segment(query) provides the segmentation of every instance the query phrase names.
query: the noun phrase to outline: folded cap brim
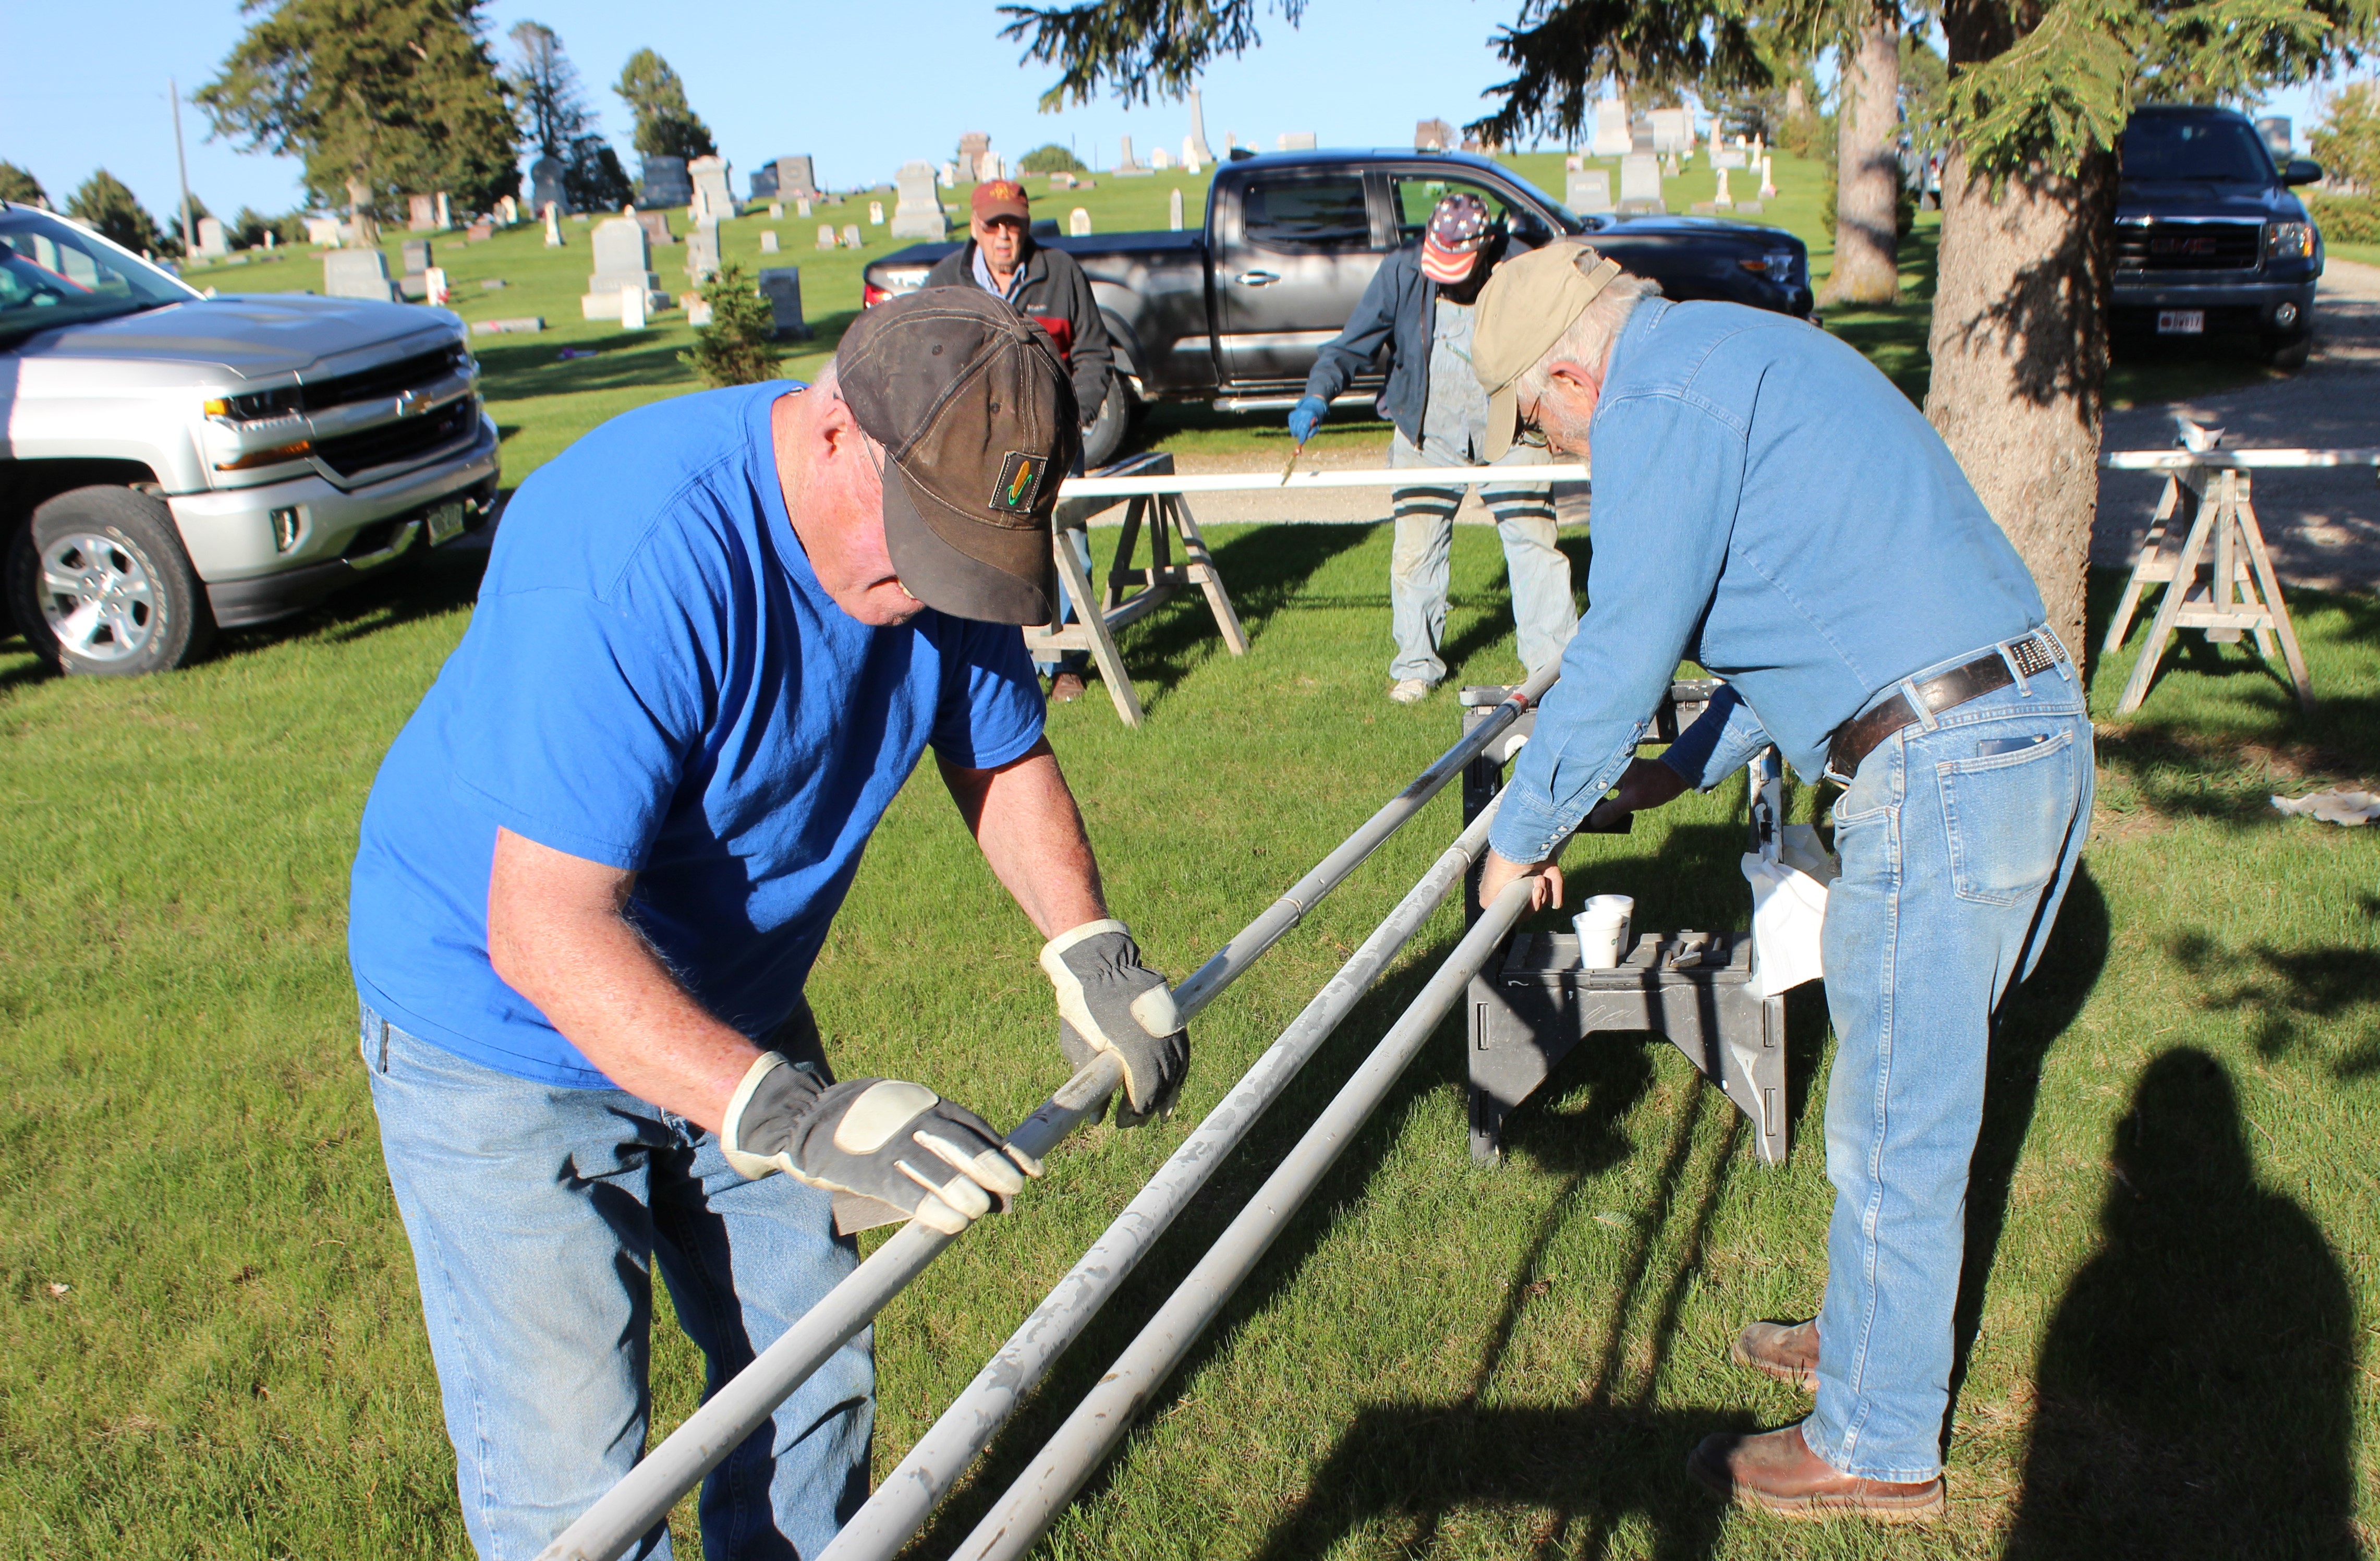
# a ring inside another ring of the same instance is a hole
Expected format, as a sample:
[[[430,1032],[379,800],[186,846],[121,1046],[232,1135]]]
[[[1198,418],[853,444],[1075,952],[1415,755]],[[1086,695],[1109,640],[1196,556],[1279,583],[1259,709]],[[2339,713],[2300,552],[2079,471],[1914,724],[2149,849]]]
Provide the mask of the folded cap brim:
[[[933,522],[948,509],[913,482],[897,466],[887,468],[881,505],[889,558],[905,591],[942,614],[977,621],[1029,626],[1050,623],[1056,616],[1057,583],[1050,531],[1047,526],[998,529],[971,524],[954,516],[945,527]]]
[[[1504,457],[1515,445],[1518,428],[1517,387],[1516,382],[1490,393],[1485,432],[1484,452],[1487,460],[1491,463]]]
[[[1422,251],[1420,264],[1425,275],[1442,285],[1457,284],[1468,278],[1478,262],[1478,250],[1454,253],[1426,243]]]

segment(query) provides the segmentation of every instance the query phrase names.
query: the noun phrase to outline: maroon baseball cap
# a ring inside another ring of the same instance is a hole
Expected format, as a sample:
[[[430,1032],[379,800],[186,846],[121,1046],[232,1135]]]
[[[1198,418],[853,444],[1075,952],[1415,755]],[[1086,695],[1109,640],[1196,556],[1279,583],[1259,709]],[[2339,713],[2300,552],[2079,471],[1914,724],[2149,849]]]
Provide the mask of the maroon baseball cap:
[[[1007,303],[974,287],[937,287],[905,295],[865,311],[841,340],[833,360],[842,396],[868,436],[885,448],[889,460],[882,506],[889,556],[905,590],[929,606],[955,617],[1034,626],[1054,620],[1058,599],[1050,526],[1058,487],[1079,456],[1076,397],[1048,336]]]
[[[1024,222],[1030,222],[1029,197],[1022,185],[1013,180],[996,179],[978,183],[970,199],[971,213],[975,218],[988,222],[1000,217],[1009,217]]]

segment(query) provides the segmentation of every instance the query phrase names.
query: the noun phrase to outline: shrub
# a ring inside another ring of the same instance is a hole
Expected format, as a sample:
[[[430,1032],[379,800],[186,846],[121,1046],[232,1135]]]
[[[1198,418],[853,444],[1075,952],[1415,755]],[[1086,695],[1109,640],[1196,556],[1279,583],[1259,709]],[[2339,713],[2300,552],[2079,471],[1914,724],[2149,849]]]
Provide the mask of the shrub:
[[[1050,142],[1025,154],[1016,164],[1017,171],[1029,174],[1044,174],[1058,173],[1083,174],[1090,171],[1069,149]]]
[[[2310,215],[2327,242],[2380,243],[2380,200],[2363,197],[2302,195]]]
[[[726,264],[698,291],[712,311],[710,324],[697,328],[694,350],[678,354],[679,361],[694,371],[708,388],[760,383],[776,378],[781,354],[774,344],[774,316],[771,306],[747,280],[737,265]]]

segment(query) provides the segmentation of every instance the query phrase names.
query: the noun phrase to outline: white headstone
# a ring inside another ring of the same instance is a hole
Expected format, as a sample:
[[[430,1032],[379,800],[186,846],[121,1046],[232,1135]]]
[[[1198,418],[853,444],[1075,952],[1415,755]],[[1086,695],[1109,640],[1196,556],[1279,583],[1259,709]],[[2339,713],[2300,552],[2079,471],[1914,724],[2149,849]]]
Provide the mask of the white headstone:
[[[263,248],[269,252],[275,249],[277,235],[274,229],[269,226],[264,229],[262,238]]]
[[[1628,108],[1623,95],[1599,102],[1597,108],[1596,128],[1590,149],[1593,155],[1599,157],[1625,157],[1633,150],[1633,136],[1629,127]]]
[[[1734,205],[1730,188],[1730,171],[1723,167],[1717,170],[1717,191],[1714,201],[1715,207],[1721,209],[1730,209]]]
[[[508,226],[516,224],[518,220],[518,202],[514,196],[506,195],[499,198],[495,203],[494,213],[501,225]]]
[[[588,319],[618,319],[623,291],[632,289],[645,296],[657,290],[658,279],[650,270],[650,245],[646,227],[634,217],[617,215],[594,226],[589,242],[595,268],[586,294],[582,296],[582,317]]]
[[[1087,237],[1092,234],[1092,223],[1090,215],[1085,208],[1076,207],[1070,211],[1068,218],[1068,232],[1070,237]]]
[[[396,287],[389,277],[385,255],[379,249],[337,249],[324,255],[324,294],[328,297],[389,301],[396,301]]]
[[[1166,170],[1174,166],[1174,158],[1168,149],[1160,145],[1151,150],[1148,165],[1155,170]]]
[[[1757,196],[1764,201],[1776,198],[1778,191],[1773,182],[1772,157],[1764,154],[1760,162],[1761,177]]]
[[[864,248],[864,242],[860,228],[856,224],[845,225],[843,230],[843,242],[844,247],[854,249]]]
[[[443,267],[432,266],[426,269],[423,274],[425,294],[424,302],[433,306],[444,306],[450,302],[451,296],[445,271]]]
[[[1190,131],[1184,141],[1184,161],[1203,164],[1214,162],[1214,156],[1208,144],[1203,128],[1203,111],[1199,90],[1194,88],[1189,91]]]
[[[775,254],[780,252],[780,243],[778,232],[773,229],[762,230],[759,242],[759,252],[763,254]]]
[[[872,226],[882,226],[885,221],[884,208],[880,201],[872,201],[868,204],[868,223]]]
[[[1171,192],[1170,202],[1170,228],[1174,231],[1182,231],[1184,224],[1184,192],[1177,185]]]
[[[1575,172],[1583,170],[1585,159],[1579,154],[1572,153],[1565,156],[1564,165],[1565,172]]]
[[[305,219],[308,244],[320,248],[337,248],[341,241],[341,223],[336,217],[309,217]]]
[[[921,238],[939,241],[947,236],[948,217],[940,201],[934,169],[922,161],[905,164],[896,176],[897,200],[889,235],[896,238]]]
[[[721,262],[719,225],[715,220],[698,223],[687,239],[686,273],[698,286],[711,279],[718,274]]]
[[[783,220],[784,213],[783,201],[771,201],[768,208],[768,215],[771,221]]]
[[[437,231],[450,231],[452,226],[450,198],[447,192],[440,191],[435,196],[435,215]]]
[[[1620,210],[1662,210],[1660,174],[1658,159],[1649,152],[1629,154],[1621,161]]]
[[[798,267],[763,268],[759,276],[759,292],[771,304],[774,335],[781,339],[808,339],[811,335],[803,319]]]
[[[1135,168],[1138,165],[1135,160],[1132,138],[1128,135],[1123,135],[1121,139],[1121,152],[1116,170],[1120,173]]]
[[[810,197],[803,197],[796,200],[795,213],[797,217],[808,218],[813,215],[812,204]]]
[[[408,230],[415,232],[433,231],[437,226],[437,206],[432,196],[426,194],[413,194],[407,197],[408,211]]]
[[[624,330],[643,330],[646,325],[648,293],[644,287],[634,284],[626,284],[618,288],[618,317]]]
[[[543,242],[546,247],[562,247],[565,241],[560,226],[560,208],[557,203],[548,202],[543,209],[544,224],[544,234]]]
[[[821,224],[818,230],[817,248],[821,250],[832,250],[838,247],[838,243],[835,227],[831,224]]]
[[[1613,209],[1609,171],[1599,168],[1572,172],[1566,175],[1564,204],[1577,214],[1591,214],[1609,213]]]
[[[212,215],[200,218],[197,224],[197,238],[196,254],[204,257],[222,257],[229,252],[223,224]]]
[[[713,323],[714,311],[711,303],[696,293],[688,293],[681,299],[686,314],[686,322],[689,326],[698,327],[709,326]]]
[[[1282,152],[1309,151],[1315,150],[1317,145],[1316,132],[1283,132],[1277,137],[1277,149]]]
[[[939,185],[943,188],[953,188],[959,182],[957,164],[946,160],[937,170],[937,177]]]
[[[692,188],[689,201],[693,221],[697,226],[733,218],[737,213],[731,189],[731,166],[723,158],[712,155],[691,160],[686,165]]]
[[[1692,128],[1688,112],[1682,108],[1653,109],[1649,116],[1653,147],[1657,152],[1674,153],[1687,150],[1693,142]]]

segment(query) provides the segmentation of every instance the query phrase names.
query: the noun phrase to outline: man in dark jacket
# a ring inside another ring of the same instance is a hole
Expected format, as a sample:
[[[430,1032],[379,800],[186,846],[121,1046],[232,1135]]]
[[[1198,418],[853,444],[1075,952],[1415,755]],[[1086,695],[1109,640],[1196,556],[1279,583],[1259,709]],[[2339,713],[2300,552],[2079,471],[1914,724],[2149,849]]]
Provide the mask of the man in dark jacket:
[[[970,241],[938,262],[927,274],[924,287],[973,287],[1003,299],[1050,332],[1068,367],[1082,422],[1087,429],[1097,421],[1108,393],[1113,355],[1089,282],[1070,254],[1036,245],[1030,232],[1029,198],[1021,185],[1010,179],[979,182],[970,201]],[[1054,699],[1067,703],[1082,696],[1087,656],[1072,652],[1059,662],[1040,664]],[[1088,567],[1087,540],[1078,530],[1067,532]],[[1062,601],[1061,622],[1072,616],[1074,603]]]
[[[1396,251],[1382,264],[1342,335],[1323,348],[1289,426],[1301,444],[1385,339],[1393,360],[1380,410],[1397,426],[1390,450],[1391,468],[1483,464],[1487,400],[1469,362],[1473,303],[1504,251],[1506,238],[1476,195],[1454,191],[1437,203],[1421,244]],[[1400,703],[1417,703],[1448,674],[1439,653],[1447,613],[1452,521],[1464,492],[1458,484],[1402,487],[1393,493],[1396,530],[1391,564],[1392,631],[1397,645],[1389,696]],[[1521,660],[1531,673],[1559,658],[1576,628],[1569,560],[1558,550],[1550,484],[1515,481],[1487,485],[1482,497],[1495,517],[1506,554]],[[1502,464],[1543,464],[1543,451],[1518,448]]]

